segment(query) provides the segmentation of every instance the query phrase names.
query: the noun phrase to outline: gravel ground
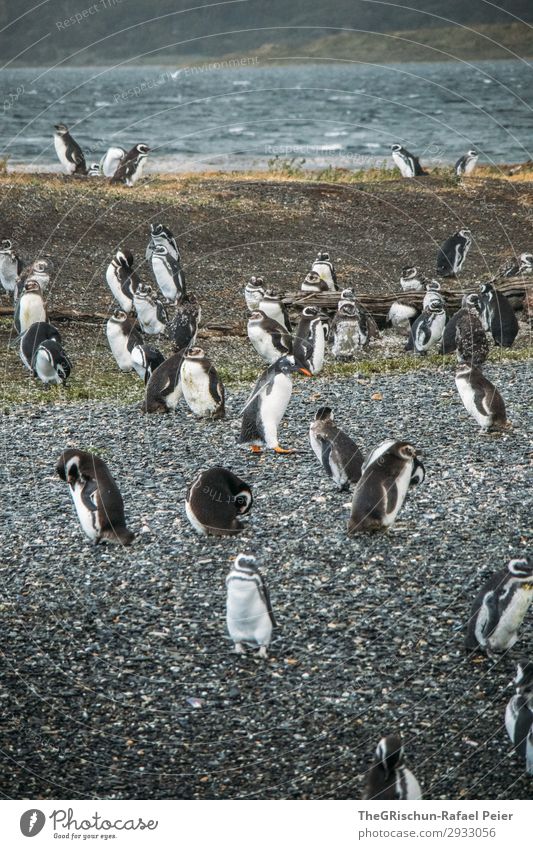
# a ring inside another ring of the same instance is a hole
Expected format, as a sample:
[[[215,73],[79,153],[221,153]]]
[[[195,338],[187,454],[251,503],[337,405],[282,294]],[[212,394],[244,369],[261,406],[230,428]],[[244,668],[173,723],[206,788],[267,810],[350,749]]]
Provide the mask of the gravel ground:
[[[527,417],[533,401],[528,362],[490,365],[486,373],[502,389],[515,429],[501,437],[482,437],[458,400],[451,370],[428,370],[361,381],[346,378],[297,380],[281,442],[300,449],[294,457],[254,457],[238,450],[235,441],[245,390],[229,394],[227,420],[200,424],[182,406],[174,416],[142,417],[138,405],[116,406],[108,402],[19,408],[3,418],[2,570],[3,674],[2,794],[17,798],[360,798],[364,772],[379,737],[395,729],[404,735],[408,761],[429,798],[531,798],[531,781],[511,751],[502,722],[515,660],[533,653],[530,613],[517,647],[496,663],[465,658],[461,630],[475,591],[490,573],[525,550],[529,517]],[[409,438],[424,451],[427,482],[411,492],[396,524],[386,535],[346,537],[349,502],[320,471],[307,440],[308,424],[318,406],[327,402],[336,410],[338,422],[366,449],[389,435]],[[52,474],[57,454],[70,444],[99,453],[109,464],[123,492],[130,527],[139,534],[131,550],[90,546],[81,533],[66,486]],[[233,655],[225,631],[225,573],[238,551],[254,551],[263,563],[279,625],[268,662]],[[205,539],[195,535],[182,509],[186,486],[201,467],[226,464],[251,484],[256,498],[246,530],[236,539]]]

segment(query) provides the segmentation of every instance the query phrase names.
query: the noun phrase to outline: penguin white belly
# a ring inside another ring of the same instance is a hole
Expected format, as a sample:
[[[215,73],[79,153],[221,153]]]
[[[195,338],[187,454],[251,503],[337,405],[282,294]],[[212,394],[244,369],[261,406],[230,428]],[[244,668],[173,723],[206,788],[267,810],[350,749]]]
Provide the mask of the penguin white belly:
[[[76,165],[68,160],[66,154],[66,146],[61,136],[54,135],[54,145],[56,153],[65,173],[70,175],[75,172]]]
[[[174,389],[169,394],[164,396],[164,401],[168,409],[172,411],[175,411],[179,401],[183,395],[181,383],[181,378],[177,383]]]
[[[420,281],[416,279],[412,280],[401,278],[400,283],[401,289],[404,291],[422,291],[424,287]]]
[[[58,375],[48,353],[41,349],[38,349],[34,361],[34,368],[40,380],[45,383],[61,384],[61,379]]]
[[[247,307],[250,312],[253,312],[259,309],[259,305],[261,300],[261,294],[248,293],[245,289],[245,299]]]
[[[467,161],[464,167],[464,174],[468,176],[472,173],[476,166],[477,162],[477,158],[472,158],[468,160]]]
[[[483,647],[486,645],[486,637],[485,630],[490,617],[488,605],[494,594],[489,592],[484,599],[477,614],[474,631],[476,639],[479,645]]]
[[[207,531],[204,527],[196,518],[188,502],[186,500],[185,504],[185,508],[186,514],[191,524],[197,532],[203,535],[207,535]]]
[[[359,346],[359,325],[355,323],[342,322],[337,328],[332,348],[333,357],[350,357],[356,352]]]
[[[386,528],[393,524],[404,502],[408,490],[413,468],[413,462],[406,464],[396,479],[395,483],[397,492],[397,496],[396,503],[391,513],[384,515],[383,524]]]
[[[17,266],[16,262],[13,262],[10,257],[0,255],[0,282],[6,292],[9,293],[13,292],[15,288],[17,277],[16,266]]]
[[[460,378],[456,380],[456,384],[459,394],[467,412],[474,418],[483,429],[486,429],[491,425],[492,417],[482,414],[478,409],[475,403],[474,396],[474,392],[467,380]]]
[[[190,361],[185,361],[182,367],[181,374],[181,389],[186,402],[189,407],[194,414],[201,417],[215,412],[217,408],[217,403],[210,393],[209,381],[209,377],[202,367]]]
[[[133,186],[142,176],[144,168],[145,157],[141,158],[132,174],[127,178],[126,182],[129,187]]]
[[[401,175],[404,177],[413,177],[414,173],[412,168],[409,162],[406,162],[402,156],[395,152],[392,153],[392,158],[394,162],[400,171]]]
[[[158,319],[156,306],[144,300],[134,298],[134,304],[139,322],[144,333],[151,335],[158,335],[165,329],[165,325]]]
[[[249,338],[256,352],[266,361],[270,364],[272,364],[281,356],[281,352],[276,350],[269,334],[265,332],[259,327],[252,327],[249,328],[248,333]]]
[[[533,725],[527,738],[526,749],[526,773],[529,775],[533,775]]]
[[[396,790],[397,796],[401,799],[416,801],[422,799],[422,793],[421,788],[417,780],[411,771],[405,767],[401,767],[396,782]]]
[[[313,343],[313,352],[310,365],[311,367],[312,375],[317,374],[322,370],[325,356],[325,339],[324,326],[320,323],[314,332],[312,341]]]
[[[315,262],[312,266],[312,271],[316,272],[319,276],[327,285],[329,291],[335,291],[335,286],[330,266],[325,263],[319,262]]]
[[[527,612],[533,598],[533,590],[518,589],[514,594],[511,602],[507,607],[500,618],[496,628],[487,640],[487,644],[489,648],[495,651],[503,651],[512,647],[517,640],[517,632]]]
[[[263,425],[264,441],[267,448],[275,448],[278,444],[278,437],[277,433],[279,424],[286,410],[290,400],[292,392],[292,380],[283,374],[277,374],[271,386],[269,395],[264,389],[261,394],[258,414]]]
[[[100,165],[102,172],[105,177],[113,177],[117,170],[121,162],[125,152],[120,148],[110,147],[100,162]]]
[[[176,300],[178,293],[173,277],[165,262],[160,259],[159,257],[154,255],[152,259],[152,266],[157,285],[164,297],[168,300],[172,302]]]
[[[290,331],[286,324],[285,317],[282,310],[275,304],[269,304],[265,305],[260,306],[261,311],[265,313],[268,317],[274,320],[289,332]]]
[[[513,696],[507,704],[505,714],[505,726],[510,739],[513,744],[515,743],[515,730],[518,713],[518,696]]]
[[[100,525],[97,511],[91,511],[84,503],[82,499],[82,490],[86,484],[78,481],[70,488],[71,494],[82,530],[92,542],[96,542],[100,535]]]
[[[230,591],[228,595],[227,610],[227,625],[229,634],[235,643],[244,642],[253,642],[260,646],[269,646],[272,634],[272,623],[266,607],[255,584],[247,581],[232,581],[230,585]]]
[[[131,356],[127,343],[127,339],[120,328],[113,325],[106,331],[110,348],[120,370],[127,372],[132,371],[133,367]]]
[[[33,323],[46,321],[46,312],[44,308],[44,304],[42,298],[38,295],[28,293],[24,295],[21,300],[19,317],[21,333],[25,332]]]
[[[410,319],[417,315],[417,311],[415,307],[395,302],[391,306],[388,315],[388,320],[393,327],[396,327],[408,323]]]

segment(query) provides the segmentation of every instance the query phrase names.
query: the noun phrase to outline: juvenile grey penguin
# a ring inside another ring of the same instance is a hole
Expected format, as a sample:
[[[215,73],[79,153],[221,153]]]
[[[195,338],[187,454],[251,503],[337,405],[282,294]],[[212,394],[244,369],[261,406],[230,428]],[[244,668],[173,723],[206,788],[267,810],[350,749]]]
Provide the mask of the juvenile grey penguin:
[[[181,368],[185,351],[181,350],[168,358],[154,370],[146,385],[145,397],[141,408],[144,413],[163,413],[175,411],[178,403],[182,396],[181,377]]]
[[[340,491],[349,490],[351,483],[356,484],[361,476],[361,470],[364,458],[356,443],[334,423],[331,407],[320,407],[317,412],[309,430],[309,437],[311,446],[319,462],[328,476],[334,481]]]
[[[261,299],[259,306],[259,310],[269,317],[285,327],[286,331],[290,334],[292,329],[287,308],[283,302],[281,296],[271,291],[267,291]]]
[[[110,146],[101,159],[99,165],[100,170],[103,176],[109,178],[113,177],[126,155],[126,151],[122,147],[116,146]]]
[[[461,229],[447,239],[440,247],[437,254],[437,275],[449,278],[455,278],[461,271],[472,243],[471,231],[467,229]]]
[[[329,291],[328,283],[323,279],[320,276],[317,271],[311,270],[306,276],[300,287],[301,292],[313,292],[317,293]]]
[[[351,516],[348,522],[348,534],[386,529],[393,524],[403,504],[412,479],[415,467],[416,449],[408,442],[392,441],[387,448],[376,456],[371,462],[363,464],[361,477],[355,488],[352,501]]]
[[[330,291],[337,291],[337,278],[333,262],[332,261],[329,252],[322,250],[318,252],[317,257],[312,266],[312,271],[317,273],[322,280],[327,284],[327,289]]]
[[[262,277],[252,276],[245,286],[244,293],[246,304],[249,311],[253,312],[259,309],[260,303],[266,292],[264,281]]]
[[[259,310],[251,313],[247,325],[247,332],[249,340],[256,351],[267,363],[271,364],[281,357],[292,353],[293,346],[291,336],[287,331],[285,327]]]
[[[149,345],[143,344],[136,344],[131,350],[131,359],[133,367],[141,379],[147,384],[153,372],[160,364],[164,362],[165,357],[159,350]]]
[[[169,255],[179,262],[181,257],[177,241],[172,231],[163,224],[150,224],[150,237],[146,252],[146,260],[149,262],[156,247],[161,246],[165,247]]]
[[[514,310],[508,298],[494,288],[492,283],[481,284],[480,295],[484,325],[490,332],[496,345],[503,347],[512,347],[518,332],[519,326]]]
[[[391,153],[393,161],[400,171],[401,175],[406,178],[410,178],[420,176],[426,176],[427,172],[421,167],[419,159],[400,144],[396,143],[391,146]]]
[[[7,239],[1,241],[0,250],[0,284],[7,293],[13,293],[16,285],[17,279],[22,271],[23,267],[22,261],[13,248],[11,240]]]
[[[201,348],[193,347],[186,350],[181,369],[181,387],[185,401],[192,412],[199,417],[210,417],[215,419],[224,418],[225,412],[225,394],[224,387],[214,366]]]
[[[16,329],[19,334],[24,334],[33,323],[47,321],[47,314],[41,288],[38,282],[32,278],[26,281],[21,295],[16,304],[14,314],[14,324]]]
[[[456,371],[455,380],[459,395],[468,413],[477,421],[481,428],[481,432],[486,433],[492,430],[503,430],[511,428],[511,424],[507,419],[505,404],[501,395],[494,385],[485,377],[479,369],[464,362],[464,364],[459,364]]]
[[[201,320],[201,308],[195,296],[193,295],[186,295],[182,303],[177,305],[174,316],[170,320],[167,326],[167,337],[171,340],[173,348],[176,352],[191,346],[195,343],[198,327]]]
[[[143,339],[141,334],[135,321],[129,318],[126,312],[117,308],[108,320],[106,326],[106,334],[111,351],[119,368],[121,371],[130,372],[133,368],[132,356],[131,354],[134,346],[143,344]]]
[[[257,566],[256,558],[250,555],[238,554],[226,578],[227,595],[226,606],[226,621],[229,634],[234,644],[236,653],[241,654],[245,653],[245,645],[259,648],[258,656],[266,659],[275,622],[267,586]]]
[[[68,483],[82,530],[94,544],[104,541],[126,545],[130,545],[134,538],[134,534],[126,528],[123,500],[120,491],[105,462],[94,454],[76,449],[66,449],[59,457],[56,466],[56,472],[62,480]]]
[[[83,175],[87,175],[87,167],[83,153],[79,145],[70,134],[66,125],[61,123],[54,126],[54,144],[56,152],[64,172],[69,175],[78,174]]]
[[[35,352],[32,364],[33,373],[48,387],[51,385],[60,385],[65,384],[71,373],[72,365],[60,343],[52,339],[43,340]]]
[[[490,347],[480,316],[480,303],[479,298],[475,293],[464,296],[462,307],[450,319],[445,328],[441,343],[440,352],[445,354],[456,351],[458,361],[478,366],[482,365],[487,359]]]
[[[517,670],[514,682],[516,689],[516,693],[507,704],[505,715],[505,724],[508,735],[520,760],[525,763],[527,775],[533,775],[533,662],[520,661],[517,665]]]
[[[323,368],[325,353],[325,342],[328,329],[326,316],[315,307],[307,306],[302,311],[301,317],[293,338],[293,352],[296,365],[304,368],[314,375],[318,374]]]
[[[533,562],[527,558],[511,559],[506,568],[495,573],[482,587],[475,599],[467,626],[465,646],[468,651],[483,650],[489,653],[503,652],[513,647],[518,638],[518,631],[526,615],[533,598]]]
[[[176,304],[182,301],[186,293],[185,276],[180,263],[179,259],[173,256],[167,244],[156,244],[151,255],[151,264],[153,273],[158,287],[165,298],[171,303]]]
[[[133,255],[129,249],[119,249],[114,256],[107,268],[106,273],[106,281],[113,296],[123,311],[127,313],[131,312],[133,308],[133,295],[140,283],[140,279],[134,269],[134,260]]]
[[[142,176],[146,159],[150,150],[146,144],[141,143],[134,146],[121,161],[116,171],[111,179],[110,183],[122,183],[131,188]]]
[[[331,350],[335,359],[341,361],[349,361],[354,359],[356,355],[368,341],[368,335],[362,315],[355,302],[346,300],[340,303],[331,325],[330,330]]]
[[[146,284],[140,282],[133,294],[133,304],[142,332],[148,335],[157,335],[165,332],[168,319],[167,313],[163,304],[155,295],[152,287]]]
[[[272,449],[279,454],[291,454],[296,449],[285,449],[280,446],[278,440],[278,427],[290,401],[292,390],[292,373],[299,371],[307,376],[311,376],[309,371],[296,365],[292,357],[281,357],[261,374],[252,393],[247,401],[244,409],[240,436],[238,442],[242,447],[249,446],[254,453],[259,453],[262,446]]]
[[[194,529],[202,535],[225,536],[235,535],[245,528],[239,518],[249,513],[253,503],[253,498],[250,486],[228,469],[216,466],[199,474],[188,489],[185,504],[186,515]]]
[[[419,800],[423,797],[419,783],[413,774],[404,764],[404,750],[401,738],[397,735],[389,735],[381,739],[377,747],[373,763],[368,772],[365,793],[363,799],[368,800]]]
[[[477,164],[479,156],[478,152],[474,149],[472,149],[459,158],[455,164],[454,169],[457,176],[468,176],[472,174]]]
[[[33,362],[34,356],[41,343],[48,341],[54,341],[61,345],[61,337],[59,332],[54,326],[47,322],[35,322],[20,337],[20,357],[24,366],[33,372]]]

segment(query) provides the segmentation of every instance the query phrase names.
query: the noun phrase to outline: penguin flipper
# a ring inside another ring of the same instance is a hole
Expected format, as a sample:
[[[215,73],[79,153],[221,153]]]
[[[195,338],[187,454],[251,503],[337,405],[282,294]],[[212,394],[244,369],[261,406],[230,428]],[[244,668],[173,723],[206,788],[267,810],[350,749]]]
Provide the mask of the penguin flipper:
[[[261,573],[257,572],[257,575],[259,579],[258,588],[261,597],[266,607],[273,627],[276,627],[277,623],[276,623],[272,609],[270,597],[269,593],[268,588]]]

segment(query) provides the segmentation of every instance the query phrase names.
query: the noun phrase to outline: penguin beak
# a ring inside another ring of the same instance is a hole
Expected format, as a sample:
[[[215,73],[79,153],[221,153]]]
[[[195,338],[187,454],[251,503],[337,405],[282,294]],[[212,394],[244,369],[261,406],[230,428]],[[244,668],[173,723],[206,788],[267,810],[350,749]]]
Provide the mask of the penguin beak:
[[[312,374],[308,369],[301,367],[297,369],[299,370],[298,371],[308,377],[312,377]]]

